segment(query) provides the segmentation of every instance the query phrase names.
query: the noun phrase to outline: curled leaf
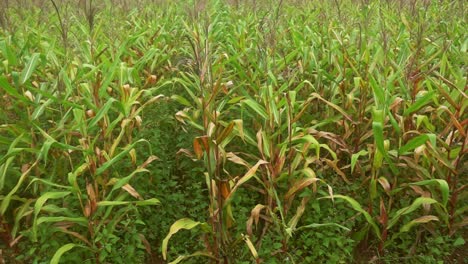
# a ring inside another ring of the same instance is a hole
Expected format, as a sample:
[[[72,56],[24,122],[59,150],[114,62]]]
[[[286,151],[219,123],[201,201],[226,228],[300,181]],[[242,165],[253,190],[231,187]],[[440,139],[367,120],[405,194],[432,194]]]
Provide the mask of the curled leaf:
[[[167,258],[167,251],[168,243],[171,237],[176,233],[182,229],[190,230],[200,225],[205,224],[203,223],[194,221],[190,219],[186,218],[182,218],[173,223],[168,234],[167,235],[164,239],[162,243],[162,251],[163,259],[166,260]]]
[[[248,220],[247,223],[247,231],[249,235],[252,235],[252,224],[255,223],[256,227],[258,224],[261,210],[262,210],[267,207],[266,206],[261,204],[257,204],[251,211],[251,215]]]
[[[408,232],[413,226],[424,223],[427,223],[431,221],[439,221],[438,217],[437,217],[433,215],[426,215],[421,217],[420,217],[411,221],[403,226],[400,230],[402,232]]]

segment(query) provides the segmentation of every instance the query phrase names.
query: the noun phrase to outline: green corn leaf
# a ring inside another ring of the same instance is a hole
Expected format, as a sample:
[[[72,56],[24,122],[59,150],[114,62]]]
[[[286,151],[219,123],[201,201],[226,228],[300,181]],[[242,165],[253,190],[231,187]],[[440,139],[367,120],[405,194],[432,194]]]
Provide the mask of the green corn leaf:
[[[82,174],[82,173],[88,169],[88,165],[87,163],[83,163],[72,172],[68,173],[68,174],[67,178],[70,185],[71,186],[72,186],[74,190],[77,190],[78,188],[77,177]]]
[[[96,171],[96,175],[99,175],[106,171],[109,167],[116,163],[126,156],[135,146],[137,144],[141,142],[146,142],[146,140],[142,139],[139,140],[131,144],[126,146],[121,152],[116,155],[111,159],[107,161],[99,167]]]
[[[179,256],[174,260],[168,263],[171,264],[177,264],[184,260],[195,257],[200,256],[202,256],[210,258],[218,262],[221,261],[213,256],[208,252],[197,251],[197,252],[187,255]]]
[[[88,225],[88,221],[86,218],[82,217],[39,217],[37,221],[37,225],[39,225],[43,223],[49,223],[66,222],[75,223],[85,227],[89,226]]]
[[[15,157],[14,156],[7,158],[6,162],[1,164],[0,167],[0,190],[1,192],[5,185],[5,181],[7,177],[8,168],[9,168]]]
[[[21,73],[20,80],[20,84],[25,84],[29,79],[37,66],[37,65],[39,61],[39,53],[34,53],[29,60],[26,66]]]
[[[391,219],[388,224],[387,229],[389,229],[396,224],[399,219],[402,215],[405,215],[411,213],[424,204],[432,204],[437,203],[437,201],[431,198],[425,197],[420,197],[416,199],[415,199],[411,205],[403,208],[397,211],[393,217]]]
[[[317,158],[321,157],[320,156],[320,144],[317,140],[316,138],[311,135],[306,135],[304,136],[298,137],[292,140],[292,144],[296,144],[299,143],[301,144],[308,143],[312,144],[310,146],[315,149],[315,153]]]
[[[21,99],[23,100],[21,101],[27,102],[27,98],[26,100],[25,97],[19,94],[17,90],[11,85],[10,84],[7,79],[6,76],[0,76],[0,88],[7,92],[10,95],[16,98]]]
[[[400,232],[408,232],[413,226],[424,223],[427,223],[431,221],[439,221],[438,217],[431,215],[427,215],[420,217],[411,221],[403,226],[400,230]]]
[[[177,95],[173,95],[172,94],[171,99],[176,101],[181,104],[188,107],[193,107],[191,103],[188,100],[181,96]]]
[[[425,124],[423,125],[430,131],[434,131],[435,129],[434,125],[430,123],[429,118],[425,115],[417,115],[416,124],[418,129],[421,125],[421,124]]]
[[[38,126],[38,125],[34,124],[34,127],[39,130],[45,139],[46,139],[40,151],[38,156],[38,160],[44,158],[44,160],[47,164],[48,155],[50,148],[54,145],[63,150],[79,150],[79,148],[60,142],[55,139],[51,136],[45,131]]]
[[[335,161],[337,160],[337,156],[336,154],[328,145],[324,144],[320,144],[319,147],[324,149],[327,150]]]
[[[151,199],[144,200],[142,201],[138,201],[134,203],[138,206],[145,206],[154,205],[158,205],[160,204],[160,200],[159,200],[155,198],[151,198]]]
[[[269,98],[269,109],[270,113],[272,113],[273,117],[273,121],[274,119],[275,123],[279,125],[280,123],[280,113],[278,109],[277,105],[274,98]],[[271,86],[270,87],[269,85],[270,89],[272,89]],[[272,91],[271,92],[272,94]]]
[[[91,121],[89,125],[90,128],[93,128],[107,113],[112,105],[116,100],[117,99],[111,98],[100,108],[99,112],[96,115]]]
[[[47,201],[47,200],[52,199],[58,199],[63,198],[71,193],[71,192],[66,191],[68,192],[49,192],[45,193],[38,198],[34,206],[34,217],[32,229],[32,233],[33,235],[32,239],[35,243],[37,240],[37,229],[38,227],[37,218],[42,208]]]
[[[64,253],[70,250],[76,246],[78,246],[77,245],[73,243],[69,243],[64,245],[57,250],[51,260],[50,264],[59,264],[61,258]]]
[[[18,231],[20,227],[20,220],[27,215],[29,215],[28,211],[30,210],[30,204],[35,200],[31,199],[29,199],[23,203],[19,208],[16,208],[17,211],[16,212],[15,216],[14,225],[11,232],[12,237],[15,238]]]
[[[58,184],[53,182],[49,180],[44,179],[35,177],[31,177],[33,178],[30,182],[26,188],[26,189],[30,187],[30,185],[37,181],[45,184],[49,186],[51,186],[66,189],[70,190],[73,187]]]
[[[9,66],[16,66],[17,64],[17,59],[15,51],[12,50],[7,42],[8,41],[0,41],[1,45],[0,46],[2,49],[3,54],[5,55],[8,61]]]
[[[390,158],[387,151],[385,150],[384,143],[385,139],[384,138],[383,131],[383,127],[382,123],[378,122],[372,122],[372,126],[374,135],[375,142],[377,146],[377,150],[382,154],[384,158],[387,162],[389,164],[390,168],[394,174],[395,174],[399,173],[393,162]]]
[[[399,155],[405,154],[407,152],[411,150],[413,150],[420,146],[425,144],[428,141],[430,141],[433,147],[436,147],[436,135],[434,134],[424,134],[416,137],[412,139],[398,150]]]
[[[381,86],[378,84],[377,83],[375,79],[371,76],[370,79],[370,84],[372,88],[377,107],[381,109],[383,109],[385,106],[385,93]]]
[[[159,200],[155,198],[145,200],[132,202],[133,201],[101,201],[96,204],[99,206],[112,206],[127,205],[134,204],[138,206],[158,205],[160,204],[160,201]]]
[[[174,223],[172,225],[169,232],[162,242],[162,246],[161,250],[162,250],[163,259],[166,260],[167,258],[167,249],[168,243],[171,237],[182,229],[190,230],[200,225],[206,225],[206,223],[197,222],[187,218],[183,218],[178,220]]]
[[[38,198],[34,206],[34,215],[37,216],[46,202],[50,199],[59,199],[64,197],[70,194],[72,192],[65,191],[67,192],[49,192],[45,193]]]
[[[400,136],[402,132],[400,126],[400,125],[392,114],[388,114],[387,117],[388,115],[391,124],[393,128],[396,133],[396,134]]]
[[[43,158],[45,163],[47,164],[48,156],[49,151],[53,144],[57,142],[56,140],[52,138],[48,138],[44,143],[40,151],[40,153],[38,159],[42,159]]]
[[[352,154],[351,159],[351,171],[352,173],[359,157],[362,156],[368,155],[368,151],[364,150],[362,150],[356,153]]]
[[[354,210],[364,215],[365,218],[369,224],[370,224],[374,231],[376,235],[380,238],[381,236],[380,230],[370,214],[362,208],[360,204],[355,200],[352,198],[348,196],[340,195],[333,195],[333,197],[331,196],[327,196],[322,198],[333,199],[340,199],[344,200],[349,203]]]
[[[53,103],[53,100],[49,99],[47,101],[43,103],[38,107],[35,109],[31,117],[31,120],[35,120],[41,116],[44,112],[45,110],[49,105]]]
[[[114,185],[114,186],[112,189],[112,191],[119,189],[130,181],[137,173],[148,172],[150,172],[146,169],[142,168],[137,168],[137,169],[133,171],[130,175],[118,180]]]
[[[416,100],[416,102],[406,109],[403,114],[405,116],[407,116],[412,113],[418,110],[427,104],[432,101],[435,95],[435,91],[430,91],[420,98]]]
[[[268,115],[264,107],[262,106],[252,99],[247,99],[243,101],[243,103],[253,110],[263,118],[263,120],[268,120]]]
[[[0,208],[0,214],[5,214],[5,212],[7,209],[13,196],[18,190],[34,166],[36,166],[38,162],[38,160],[36,160],[29,168],[29,169],[22,173],[14,188],[4,197],[3,196],[2,202]]]
[[[385,151],[384,144],[383,128],[381,123],[375,122],[373,122],[372,125],[375,141],[377,148],[374,155],[374,159],[373,166],[377,169],[381,167],[382,165],[382,161],[383,157],[387,152]]]
[[[409,184],[412,185],[425,186],[430,185],[438,185],[441,191],[442,197],[442,204],[445,208],[446,206],[448,201],[449,195],[449,188],[448,184],[445,180],[439,179],[429,179],[431,180],[426,180],[414,183]]]
[[[315,224],[311,224],[303,226],[302,226],[296,229],[298,231],[303,229],[318,228],[331,226],[332,227],[337,227],[342,229],[346,231],[350,231],[350,229],[346,227],[336,223],[327,223],[321,224],[313,223]]]
[[[104,71],[107,73],[105,78],[102,83],[100,88],[99,89],[99,97],[104,97],[107,89],[114,78],[116,71],[117,73],[117,68],[120,61],[119,59],[115,59],[114,62]],[[115,54],[114,58],[120,58],[121,55],[126,48],[126,43],[124,43],[117,54]]]

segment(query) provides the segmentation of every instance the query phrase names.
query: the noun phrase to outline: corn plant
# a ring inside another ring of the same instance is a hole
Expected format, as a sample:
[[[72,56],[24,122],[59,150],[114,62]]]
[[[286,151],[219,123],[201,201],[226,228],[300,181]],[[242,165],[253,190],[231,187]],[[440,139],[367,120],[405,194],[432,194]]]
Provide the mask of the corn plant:
[[[243,131],[242,120],[225,120],[227,117],[221,113],[230,111],[231,105],[229,95],[234,93],[236,89],[231,89],[232,81],[225,80],[224,67],[224,61],[230,59],[225,56],[214,54],[211,44],[212,34],[221,34],[222,28],[212,28],[222,16],[215,16],[212,21],[205,19],[204,23],[196,23],[192,25],[187,25],[187,40],[190,44],[191,62],[192,71],[188,73],[180,72],[180,78],[175,79],[174,83],[183,86],[190,99],[177,95],[171,97],[188,108],[177,113],[176,118],[184,123],[188,123],[201,134],[193,139],[193,154],[188,150],[181,151],[202,161],[206,170],[205,175],[205,180],[209,195],[210,206],[209,213],[210,238],[207,246],[207,252],[199,252],[194,255],[205,255],[228,264],[231,257],[229,250],[233,239],[229,231],[233,221],[232,211],[226,201],[230,189],[229,180],[230,175],[224,168],[227,155],[226,147],[236,135],[243,138]],[[188,219],[181,219],[171,227],[171,231],[165,239],[162,247],[164,259],[166,257],[168,239],[181,228],[190,229],[200,224]],[[175,262],[193,255],[178,258]],[[248,172],[244,177],[250,177]],[[204,223],[205,228],[208,223]],[[186,225],[190,227],[182,227]]]
[[[138,206],[159,205],[158,199],[141,195],[132,185],[133,179],[149,170],[145,169],[157,156],[139,157],[135,146],[149,142],[143,139],[134,138],[135,132],[142,123],[141,112],[147,106],[163,98],[143,93],[156,83],[151,77],[145,87],[130,87],[127,75],[120,75],[116,81],[114,77],[119,70],[119,60],[112,62],[89,58],[96,66],[77,68],[73,65],[62,67],[53,64],[58,56],[52,51],[46,50],[42,53],[25,54],[25,60],[16,58],[13,52],[14,48],[10,43],[4,41],[3,52],[8,55],[8,63],[1,81],[4,99],[8,106],[2,127],[2,146],[7,150],[1,159],[1,171],[0,179],[2,192],[7,191],[1,196],[1,221],[8,229],[8,244],[12,247],[22,240],[27,239],[34,243],[47,241],[52,236],[67,237],[70,242],[59,247],[51,258],[51,263],[57,263],[65,252],[75,249],[88,256],[93,255],[96,263],[103,262],[110,255],[115,254],[120,249],[111,247],[128,228],[136,228],[130,221],[135,221],[139,213]],[[58,81],[51,83],[45,81],[47,75],[55,69],[60,68]],[[120,47],[118,57],[132,44],[133,38]],[[148,243],[142,234],[136,234],[134,238],[139,244]],[[31,256],[41,247],[32,247],[27,254]],[[128,159],[128,166],[120,165]],[[51,124],[44,126],[44,122]]]

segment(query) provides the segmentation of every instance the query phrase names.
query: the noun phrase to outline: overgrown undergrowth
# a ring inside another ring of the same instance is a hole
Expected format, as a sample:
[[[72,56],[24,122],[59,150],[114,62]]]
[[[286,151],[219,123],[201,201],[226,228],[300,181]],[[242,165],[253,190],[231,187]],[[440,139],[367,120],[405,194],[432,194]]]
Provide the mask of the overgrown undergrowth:
[[[464,1],[207,1],[77,1],[49,1],[5,1],[1,4],[0,79],[0,262],[13,263],[344,263],[464,263],[466,231],[467,127],[467,27]]]

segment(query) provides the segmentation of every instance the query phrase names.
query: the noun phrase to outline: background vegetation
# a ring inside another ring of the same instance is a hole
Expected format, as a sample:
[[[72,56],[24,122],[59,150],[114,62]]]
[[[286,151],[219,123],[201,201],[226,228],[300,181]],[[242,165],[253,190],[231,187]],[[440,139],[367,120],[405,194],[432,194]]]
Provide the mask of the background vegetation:
[[[236,0],[230,1],[108,1],[13,0],[0,2],[0,107],[0,262],[9,263],[350,263],[466,263],[467,216],[467,82],[467,14],[464,1],[363,1]]]

